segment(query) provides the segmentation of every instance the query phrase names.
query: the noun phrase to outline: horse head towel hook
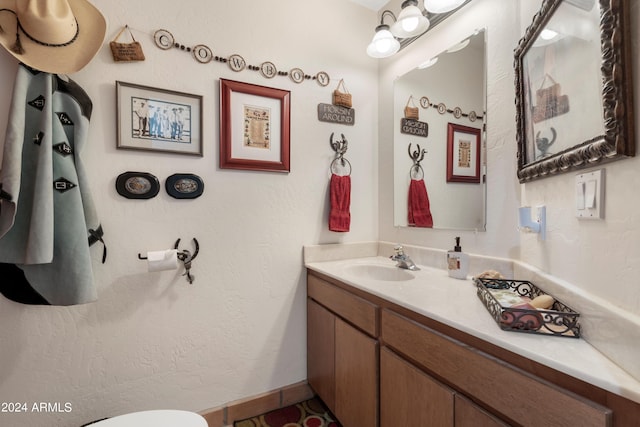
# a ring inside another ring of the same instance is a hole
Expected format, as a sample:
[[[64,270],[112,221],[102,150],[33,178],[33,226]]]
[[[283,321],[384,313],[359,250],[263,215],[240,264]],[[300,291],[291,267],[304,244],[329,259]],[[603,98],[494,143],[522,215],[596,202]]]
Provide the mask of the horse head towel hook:
[[[416,174],[422,173],[424,177],[424,172],[420,163],[424,160],[425,155],[428,151],[426,149],[422,149],[418,143],[417,146],[417,150],[411,151],[411,142],[408,146],[408,151],[409,157],[413,160],[413,164],[410,170],[410,173],[415,170]]]
[[[424,158],[427,151],[426,149],[421,149],[419,144],[417,144],[417,150],[411,151],[411,143],[409,143],[408,148],[408,152],[409,156],[413,161],[415,166],[420,166],[420,163]]]
[[[333,138],[334,136],[333,132],[330,137],[330,145],[333,150],[336,154],[335,158],[332,162],[330,168],[333,173],[334,171],[334,166],[339,162],[343,168],[348,166],[348,171],[347,175],[351,175],[351,164],[344,156],[348,148],[348,142],[344,134],[341,134],[342,140],[338,140],[334,142]]]
[[[338,157],[338,158],[342,158],[344,154],[347,151],[348,147],[348,142],[344,134],[341,134],[342,140],[338,140],[334,142],[333,139],[334,133],[332,133],[330,137],[330,145],[335,152]]]
[[[187,250],[183,250],[178,252],[178,259],[184,263],[185,271],[186,272],[182,275],[186,275],[188,280],[189,284],[192,284],[195,278],[190,272],[191,266],[192,261],[196,258],[199,252],[199,244],[197,239],[193,238],[195,249],[193,255]],[[180,238],[175,242],[174,249],[178,250],[179,243],[181,239]]]

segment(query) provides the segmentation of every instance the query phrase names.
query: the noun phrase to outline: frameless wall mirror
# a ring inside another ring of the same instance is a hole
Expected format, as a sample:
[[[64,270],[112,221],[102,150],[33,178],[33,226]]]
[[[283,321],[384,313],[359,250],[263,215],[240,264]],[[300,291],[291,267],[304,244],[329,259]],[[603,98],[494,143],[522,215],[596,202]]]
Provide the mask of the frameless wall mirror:
[[[633,110],[629,23],[629,0],[545,0],[515,51],[515,79],[517,112],[518,174],[520,183],[609,161],[635,155],[634,115]]]
[[[394,81],[394,226],[426,227],[441,229],[474,230],[485,231],[486,171],[485,139],[486,107],[486,77],[485,30],[478,31],[433,58],[426,58],[413,69]]]

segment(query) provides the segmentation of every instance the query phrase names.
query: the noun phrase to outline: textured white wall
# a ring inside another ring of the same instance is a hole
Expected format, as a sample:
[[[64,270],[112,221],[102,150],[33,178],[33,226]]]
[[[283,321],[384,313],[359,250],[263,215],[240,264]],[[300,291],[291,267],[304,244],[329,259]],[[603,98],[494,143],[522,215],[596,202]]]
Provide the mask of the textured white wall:
[[[94,0],[109,22],[105,43],[93,62],[72,77],[88,92],[94,104],[89,143],[85,159],[109,251],[107,265],[99,264],[100,248],[95,247],[95,275],[99,290],[99,302],[75,307],[31,307],[0,299],[0,402],[71,402],[71,413],[0,414],[0,425],[11,427],[76,426],[97,418],[152,408],[176,408],[198,411],[306,379],[305,283],[301,248],[306,244],[375,240],[377,236],[377,128],[376,61],[367,57],[364,49],[371,35],[375,12],[343,0],[329,0],[313,7],[296,0],[272,0],[243,2],[196,0],[181,3],[167,0]],[[291,173],[286,174],[218,169],[219,77],[291,90]],[[116,149],[115,80],[203,95],[204,99],[204,158]],[[180,50],[161,51],[152,41],[153,31],[163,28],[170,31],[184,45],[207,44],[216,55],[241,54],[250,65],[270,61],[282,70],[299,67],[311,75],[324,70],[333,80],[327,88],[310,81],[297,85],[284,76],[268,80],[253,71],[234,72],[219,62],[202,65]],[[347,157],[353,165],[351,233],[328,232],[328,168],[334,154],[329,145],[330,133],[344,133],[350,143]],[[173,173],[196,173],[206,182],[203,196],[194,200],[173,200],[163,189],[156,198],[146,201],[124,199],[115,192],[115,178],[124,171],[148,171],[163,180]],[[200,254],[193,264],[194,284],[190,286],[179,272],[146,273],[146,263],[137,259],[138,252],[168,248],[179,238],[187,249],[193,236],[200,241]],[[353,95],[356,126],[335,125],[317,121],[317,103],[331,103],[331,92],[342,77]],[[142,63],[114,64],[107,44],[124,24],[130,24],[148,59]],[[0,134],[4,134],[16,63],[4,50],[0,54]]]
[[[462,235],[463,249],[469,252],[518,259],[576,286],[592,297],[623,311],[630,318],[638,319],[640,312],[640,289],[636,283],[640,267],[640,198],[636,190],[640,184],[640,157],[628,159],[600,166],[606,170],[605,219],[601,221],[578,221],[575,216],[574,179],[578,172],[565,174],[521,185],[516,177],[516,133],[515,124],[513,51],[540,6],[541,1],[525,1],[475,0],[470,4],[393,59],[381,61],[379,98],[381,117],[391,116],[392,80],[421,61],[455,42],[478,27],[488,28],[488,118],[487,133],[488,155],[488,185],[487,233],[456,232],[440,230],[419,230],[393,227],[392,195],[392,163],[386,160],[392,155],[392,131],[390,122],[380,120],[380,239],[446,249],[451,247],[455,235]],[[536,235],[517,232],[517,207],[526,205],[547,205],[547,241],[540,241]],[[631,22],[633,81],[637,84],[640,65],[638,52],[640,4],[631,1]],[[640,98],[640,85],[635,84],[634,93],[636,107]],[[635,121],[640,124],[640,108],[635,107]],[[390,3],[399,11],[400,1]],[[580,118],[576,118],[576,126],[580,126]]]
[[[0,414],[1,425],[37,427],[77,425],[95,418],[136,410],[173,407],[196,411],[305,379],[304,283],[301,250],[303,244],[362,241],[377,239],[447,249],[460,234],[465,251],[524,260],[628,311],[631,317],[640,314],[640,290],[636,283],[640,254],[638,158],[607,164],[606,220],[599,222],[578,222],[573,216],[573,173],[520,186],[516,177],[515,116],[513,78],[513,50],[540,2],[477,0],[397,56],[380,62],[378,92],[376,62],[363,54],[371,36],[375,13],[342,0],[331,0],[311,10],[303,1],[287,0],[242,3],[193,0],[186,5],[166,0],[117,1],[95,0],[109,21],[108,42],[126,22],[135,29],[148,60],[138,64],[113,64],[106,43],[88,68],[72,76],[94,100],[90,147],[85,157],[91,169],[92,190],[107,234],[109,262],[94,267],[101,297],[97,303],[68,308],[26,307],[0,298],[0,401],[72,402],[73,411],[60,414]],[[416,55],[435,54],[479,27],[488,29],[488,220],[486,233],[393,228],[392,127],[383,117],[392,117],[392,81],[417,63]],[[292,171],[289,175],[218,170],[218,81],[221,77],[292,90]],[[205,156],[201,159],[165,154],[115,150],[115,80],[131,82],[204,95]],[[323,69],[334,79],[344,77],[354,97],[356,126],[346,127],[317,122],[316,104],[329,102],[333,83],[325,89],[309,81],[298,86],[282,76],[269,81],[248,70],[237,75],[221,64],[200,65],[180,51],[160,51],[149,37],[159,27],[171,31],[179,42],[189,45],[204,43],[223,57],[238,52],[251,64],[270,61],[285,69],[299,67],[312,74]],[[343,236],[327,231],[327,168],[332,156],[327,142],[331,132],[345,133],[350,143],[348,157],[353,164],[352,231]],[[177,201],[162,192],[152,201],[129,201],[118,196],[113,185],[118,174],[128,170],[153,172],[162,180],[175,172],[193,172],[205,179],[205,194],[194,201]],[[194,263],[195,284],[190,286],[175,272],[147,274],[136,253],[170,246],[179,236],[185,242],[196,236],[202,253]],[[518,205],[546,203],[549,226],[548,240],[543,242],[515,230]],[[15,66],[13,58],[0,50],[0,134],[4,131]],[[640,71],[638,52],[638,5],[633,1],[633,66]]]

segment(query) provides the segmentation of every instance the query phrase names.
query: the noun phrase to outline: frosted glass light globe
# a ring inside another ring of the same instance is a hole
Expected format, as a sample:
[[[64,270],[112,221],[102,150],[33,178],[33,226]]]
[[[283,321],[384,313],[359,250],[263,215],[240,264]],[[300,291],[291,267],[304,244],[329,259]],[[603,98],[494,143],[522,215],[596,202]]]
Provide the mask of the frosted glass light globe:
[[[455,9],[464,3],[465,0],[424,0],[424,5],[426,10],[432,13],[439,14],[448,12]]]

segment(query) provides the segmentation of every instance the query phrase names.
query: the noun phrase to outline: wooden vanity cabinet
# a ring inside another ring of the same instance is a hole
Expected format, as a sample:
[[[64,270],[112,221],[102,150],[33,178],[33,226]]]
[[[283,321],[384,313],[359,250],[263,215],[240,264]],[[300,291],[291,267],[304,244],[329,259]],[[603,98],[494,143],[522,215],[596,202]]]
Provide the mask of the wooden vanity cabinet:
[[[458,412],[458,400],[454,404],[456,425],[477,425],[475,417],[480,408],[466,399],[471,399],[510,424],[528,426],[562,427],[566,426],[603,427],[612,425],[612,411],[604,407],[534,376],[463,343],[385,308],[382,312],[382,327],[381,338],[385,344],[416,364],[424,371],[436,376],[455,391],[455,395],[465,399],[460,401],[462,406]],[[463,405],[473,405],[470,410]]]
[[[307,353],[308,384],[324,402],[344,427],[378,427],[378,343],[376,338],[378,331],[378,307],[331,284],[314,276],[308,276]]]
[[[336,316],[332,313],[309,298],[307,301],[307,371],[308,383],[316,393],[322,399],[329,409],[335,412],[335,324]]]
[[[460,394],[456,393],[454,397],[454,406],[455,410],[454,413],[455,427],[508,427],[510,426],[473,403],[468,399],[464,397]]]
[[[492,427],[508,427],[508,425],[479,407],[466,398],[441,383],[387,348],[383,346],[380,356],[380,427],[417,426]]]
[[[429,426],[477,427],[538,426],[623,427],[637,426],[640,418],[640,404],[636,403],[499,347],[388,301],[313,271],[307,274],[308,294],[308,380],[311,387],[328,406],[344,427],[416,427]]]
[[[454,392],[386,348],[383,348],[380,353],[380,427],[415,426],[453,426],[454,420]]]

